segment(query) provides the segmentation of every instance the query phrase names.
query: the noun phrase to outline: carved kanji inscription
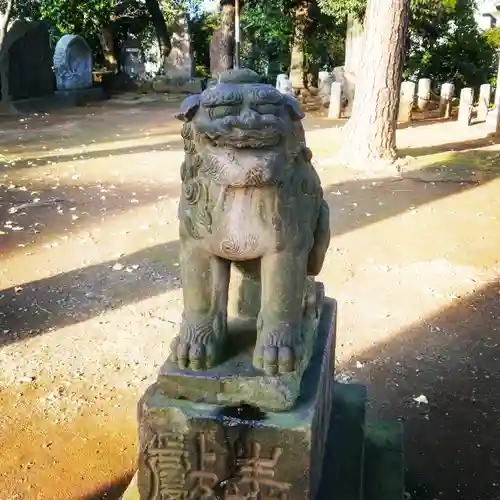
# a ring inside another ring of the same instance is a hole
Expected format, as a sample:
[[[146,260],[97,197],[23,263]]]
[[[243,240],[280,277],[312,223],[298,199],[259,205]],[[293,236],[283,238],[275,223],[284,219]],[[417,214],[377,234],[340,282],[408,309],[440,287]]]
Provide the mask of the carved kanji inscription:
[[[257,442],[252,443],[250,457],[236,457],[236,473],[230,478],[219,478],[214,470],[217,459],[216,453],[212,451],[213,447],[206,435],[200,434],[197,439],[200,469],[189,472],[187,476],[190,485],[189,490],[188,500],[287,500],[287,492],[292,487],[290,483],[278,481],[274,479],[278,462],[283,453],[282,448],[274,448],[271,458],[262,457],[262,446]]]
[[[152,479],[148,500],[186,500],[187,492],[185,485],[186,473],[190,469],[185,442],[185,437],[181,434],[168,432],[154,435],[148,445],[145,452],[145,459],[147,465],[151,471]]]
[[[216,454],[208,451],[208,441],[205,434],[200,434],[198,437],[198,447],[200,470],[192,471],[188,474],[189,479],[194,479],[196,483],[189,493],[189,500],[201,500],[214,498],[215,493],[214,493],[213,489],[219,481],[217,475],[208,469],[213,468],[216,461]]]

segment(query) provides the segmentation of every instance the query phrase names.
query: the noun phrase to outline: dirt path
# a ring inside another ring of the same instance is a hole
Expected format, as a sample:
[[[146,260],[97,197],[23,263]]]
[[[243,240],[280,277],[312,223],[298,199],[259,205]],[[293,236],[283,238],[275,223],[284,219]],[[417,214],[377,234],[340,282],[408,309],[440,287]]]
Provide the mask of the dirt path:
[[[172,104],[146,103],[130,106],[111,104],[32,117],[1,125],[0,158],[0,396],[0,449],[6,451],[0,461],[1,500],[65,500],[116,499],[133,472],[136,455],[135,403],[167,355],[169,342],[178,328],[181,314],[176,211],[182,150]],[[372,400],[371,415],[405,420],[409,499],[497,499],[500,458],[496,441],[500,396],[494,385],[500,350],[497,331],[500,224],[498,164],[500,148],[485,138],[484,126],[461,129],[454,124],[432,124],[398,131],[398,145],[415,160],[407,178],[360,179],[353,172],[331,166],[331,148],[341,137],[330,121],[307,119],[309,145],[313,149],[332,214],[332,242],[321,279],[340,305],[337,351],[338,378],[368,383]],[[414,402],[423,394],[429,404]]]

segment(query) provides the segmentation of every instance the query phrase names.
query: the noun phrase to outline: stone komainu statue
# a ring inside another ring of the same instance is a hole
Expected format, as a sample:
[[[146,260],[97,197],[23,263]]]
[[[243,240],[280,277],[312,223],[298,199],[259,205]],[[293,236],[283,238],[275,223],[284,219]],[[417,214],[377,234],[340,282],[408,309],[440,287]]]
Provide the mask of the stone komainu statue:
[[[304,307],[307,276],[319,274],[330,240],[328,204],[324,201],[319,178],[311,162],[312,154],[306,146],[304,130],[301,121],[303,115],[295,98],[283,95],[272,86],[259,83],[259,76],[251,70],[241,69],[224,72],[216,86],[185,99],[176,117],[184,122],[182,133],[186,155],[181,167],[182,191],[179,209],[181,250],[180,259],[184,301],[184,314],[180,332],[171,345],[172,358],[182,368],[198,369],[212,367],[219,362],[227,330],[227,305],[231,263],[237,266],[243,274],[254,280],[260,279],[261,291],[260,309],[257,319],[257,338],[253,359],[253,365],[269,374],[292,372],[301,353],[301,324]]]

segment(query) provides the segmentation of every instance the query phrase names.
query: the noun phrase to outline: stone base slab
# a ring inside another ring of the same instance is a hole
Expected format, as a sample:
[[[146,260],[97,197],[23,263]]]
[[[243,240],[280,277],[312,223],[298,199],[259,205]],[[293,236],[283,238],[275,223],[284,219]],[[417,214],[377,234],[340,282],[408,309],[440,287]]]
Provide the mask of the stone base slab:
[[[162,367],[157,382],[166,396],[176,399],[180,398],[195,402],[223,405],[250,403],[257,406],[262,410],[279,412],[292,410],[302,390],[302,380],[316,349],[316,362],[320,365],[327,359],[322,356],[326,349],[333,349],[334,339],[329,334],[328,326],[320,325],[320,319],[325,298],[323,284],[309,280],[307,294],[308,298],[303,317],[301,345],[304,351],[302,360],[298,363],[295,371],[281,376],[269,376],[253,367],[252,359],[256,335],[256,325],[249,322],[233,322],[230,326],[226,347],[225,360],[219,365],[212,369],[201,371],[183,370],[169,358]]]

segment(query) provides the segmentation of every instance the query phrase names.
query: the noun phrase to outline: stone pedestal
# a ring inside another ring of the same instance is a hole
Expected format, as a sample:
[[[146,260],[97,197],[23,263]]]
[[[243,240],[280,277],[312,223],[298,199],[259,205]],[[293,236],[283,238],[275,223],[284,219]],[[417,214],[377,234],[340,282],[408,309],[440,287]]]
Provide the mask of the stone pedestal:
[[[334,383],[332,391],[332,405],[321,473],[320,483],[315,500],[402,500],[405,494],[404,475],[404,461],[401,424],[384,421],[371,421],[366,419],[366,411],[367,395],[365,387],[355,384],[346,384]],[[185,492],[154,492],[157,496],[145,497],[149,500],[170,499],[196,500],[198,498],[236,500],[289,500],[288,492],[271,496],[262,491],[255,495],[233,494],[229,492],[210,496],[210,490],[205,488],[198,496],[187,496]],[[121,500],[142,500],[138,487],[137,473]],[[274,457],[268,458],[260,467],[261,474],[270,469],[266,467]],[[214,479],[209,472],[204,477],[207,482]],[[281,455],[276,464],[285,457]]]
[[[251,498],[297,500],[316,499],[319,486],[329,425],[332,400],[335,328],[335,303],[326,300],[322,312],[312,358],[303,377],[298,401],[291,410],[284,412],[267,411],[261,407],[246,405],[244,400],[228,405],[198,403],[181,399],[172,399],[165,394],[165,381],[169,375],[160,375],[157,382],[151,386],[140,401],[138,409],[140,452],[137,486],[140,500],[219,498],[230,500],[245,500]],[[235,366],[237,376],[247,377],[252,372],[250,355],[242,354]],[[245,394],[245,382],[241,382],[242,399]],[[264,374],[254,374],[262,380]],[[211,393],[214,389],[209,387],[206,393]]]

